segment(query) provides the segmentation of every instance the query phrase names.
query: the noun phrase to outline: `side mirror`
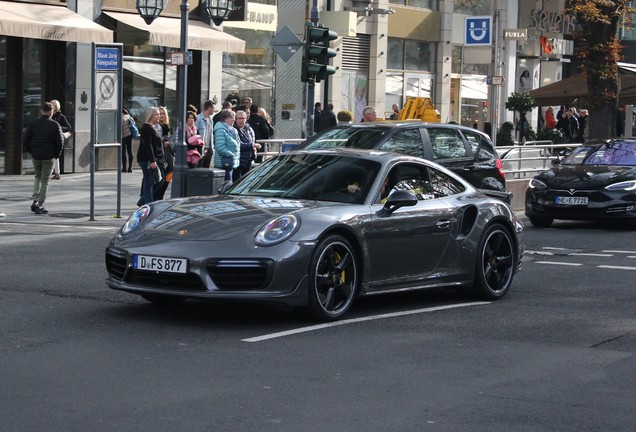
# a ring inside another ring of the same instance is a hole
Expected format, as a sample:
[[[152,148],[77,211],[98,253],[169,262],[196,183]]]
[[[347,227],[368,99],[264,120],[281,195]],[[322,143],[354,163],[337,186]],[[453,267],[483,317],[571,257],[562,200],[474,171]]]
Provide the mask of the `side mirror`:
[[[382,209],[377,212],[377,216],[384,217],[388,216],[398,209],[405,206],[413,206],[417,204],[418,200],[416,196],[409,191],[397,190],[392,192],[389,196]]]

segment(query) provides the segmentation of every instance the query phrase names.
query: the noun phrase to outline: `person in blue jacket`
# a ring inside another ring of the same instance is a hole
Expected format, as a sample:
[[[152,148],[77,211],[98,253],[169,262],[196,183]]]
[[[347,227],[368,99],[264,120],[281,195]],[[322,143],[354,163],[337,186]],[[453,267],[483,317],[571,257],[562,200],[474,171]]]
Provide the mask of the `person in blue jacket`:
[[[233,169],[238,167],[240,162],[240,142],[237,130],[234,126],[236,115],[233,111],[229,109],[221,110],[220,120],[214,127],[215,146],[214,159],[214,167],[225,170],[224,181],[231,181]]]

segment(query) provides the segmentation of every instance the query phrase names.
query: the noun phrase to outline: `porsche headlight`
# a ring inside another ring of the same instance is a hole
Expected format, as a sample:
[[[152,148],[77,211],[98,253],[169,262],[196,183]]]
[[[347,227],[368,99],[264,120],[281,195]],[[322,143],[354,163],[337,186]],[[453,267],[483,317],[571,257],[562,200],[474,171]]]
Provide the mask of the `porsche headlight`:
[[[299,219],[293,215],[283,215],[271,221],[259,230],[255,238],[255,243],[260,246],[269,246],[277,244],[285,240],[295,233],[300,225]]]
[[[142,224],[143,222],[148,216],[151,212],[150,206],[144,205],[138,209],[130,216],[125,224],[122,229],[122,233],[126,234],[132,231]]]
[[[535,178],[531,179],[528,185],[529,188],[534,189],[540,190],[543,189],[547,189],[547,185],[543,182],[542,181]]]
[[[631,191],[636,189],[636,180],[631,180],[629,181],[625,181],[612,184],[605,187],[606,190],[618,190]]]

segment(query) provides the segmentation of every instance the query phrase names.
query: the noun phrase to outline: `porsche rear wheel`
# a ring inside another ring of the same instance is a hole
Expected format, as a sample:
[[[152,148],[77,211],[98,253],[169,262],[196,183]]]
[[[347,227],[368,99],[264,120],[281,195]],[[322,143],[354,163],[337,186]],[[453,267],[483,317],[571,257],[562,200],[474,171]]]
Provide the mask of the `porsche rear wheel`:
[[[480,297],[489,300],[499,299],[505,295],[511,286],[515,269],[515,264],[516,254],[513,241],[509,232],[501,224],[493,224],[486,229],[482,236],[478,250],[475,277],[473,288],[474,293]]]
[[[358,276],[357,258],[353,249],[346,239],[338,235],[331,235],[320,242],[316,248],[310,264],[309,275],[310,276],[308,306],[312,315],[319,320],[326,321],[336,320],[346,313],[353,301],[357,292]]]

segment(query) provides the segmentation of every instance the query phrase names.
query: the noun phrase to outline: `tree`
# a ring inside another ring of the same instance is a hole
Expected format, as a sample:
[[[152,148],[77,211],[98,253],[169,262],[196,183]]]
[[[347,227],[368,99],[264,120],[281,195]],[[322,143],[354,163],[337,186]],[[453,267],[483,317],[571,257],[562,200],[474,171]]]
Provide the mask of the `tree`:
[[[526,92],[513,92],[505,103],[505,107],[510,111],[519,112],[519,119],[524,118],[526,113],[530,112],[535,105],[534,99]],[[525,135],[526,140],[530,140],[532,135],[534,135],[534,131],[531,132],[531,128],[530,128],[528,123],[526,122],[528,128],[525,132],[524,137]],[[517,122],[517,130],[519,130],[518,124]]]
[[[629,11],[630,0],[569,0],[565,11],[573,14],[577,19],[579,26],[574,33],[574,37],[577,44],[576,56],[582,61],[581,70],[587,77],[588,98],[584,101],[590,113],[588,127],[590,138],[604,138],[616,135],[616,123],[618,112],[618,78],[617,63],[621,58],[620,52],[622,47],[618,38],[618,28]]]

